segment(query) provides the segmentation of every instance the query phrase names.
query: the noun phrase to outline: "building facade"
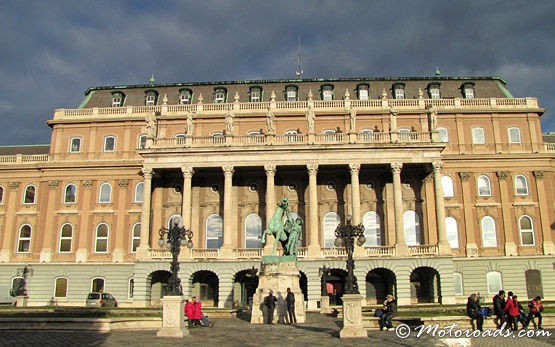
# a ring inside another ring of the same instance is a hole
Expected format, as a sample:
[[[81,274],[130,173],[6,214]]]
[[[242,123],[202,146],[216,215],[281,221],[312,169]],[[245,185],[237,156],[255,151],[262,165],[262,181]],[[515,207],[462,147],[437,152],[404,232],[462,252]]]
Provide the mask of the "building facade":
[[[270,253],[273,240],[262,246],[260,237],[283,195],[290,201],[289,212],[303,219],[303,237],[297,249],[301,286],[308,309],[317,309],[323,290],[335,304],[341,302],[345,276],[345,249],[334,247],[335,228],[351,214],[355,224],[364,224],[366,243],[355,248],[356,272],[361,293],[370,305],[379,303],[391,292],[402,305],[425,303],[462,303],[474,291],[487,298],[504,288],[522,296],[555,300],[555,191],[555,144],[543,142],[540,118],[544,111],[535,98],[514,98],[499,77],[435,77],[425,78],[370,78],[271,80],[161,84],[95,87],[89,88],[79,109],[57,109],[48,124],[53,129],[50,146],[5,147],[0,150],[0,283],[18,288],[25,279],[30,305],[83,305],[89,291],[106,291],[114,294],[121,306],[157,306],[169,277],[171,253],[158,245],[160,227],[169,228],[173,217],[182,216],[183,225],[193,231],[193,248],[180,250],[181,276],[185,295],[200,295],[205,304],[225,308],[247,304],[257,285],[256,272],[262,256]],[[29,265],[34,271],[23,278],[21,269]],[[321,283],[321,267],[331,268]]]

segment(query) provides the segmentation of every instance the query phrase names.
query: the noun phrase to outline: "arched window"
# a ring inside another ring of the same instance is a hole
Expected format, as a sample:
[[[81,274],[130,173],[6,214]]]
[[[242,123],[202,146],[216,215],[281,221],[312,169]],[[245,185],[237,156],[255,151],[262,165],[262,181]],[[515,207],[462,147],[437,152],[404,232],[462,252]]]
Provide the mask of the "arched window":
[[[521,244],[524,246],[534,246],[535,244],[535,240],[532,219],[528,216],[525,215],[520,217],[519,226],[521,238]]]
[[[454,286],[454,294],[457,295],[464,295],[463,278],[461,273],[454,272],[453,274]]]
[[[441,178],[442,187],[443,189],[443,193],[444,197],[454,197],[454,188],[453,181],[451,177],[444,174]]]
[[[68,281],[69,281],[67,277],[59,277],[55,279],[55,287],[54,298],[67,298],[68,285]]]
[[[105,282],[104,278],[100,277],[96,277],[92,279],[91,286],[91,292],[104,292],[105,286]]]
[[[26,204],[33,204],[35,203],[36,193],[36,188],[34,185],[30,184],[31,185],[26,186],[24,195],[24,199],[23,203]]]
[[[3,203],[3,200],[4,190],[3,186],[0,185],[0,205],[4,204]]]
[[[258,214],[252,213],[247,216],[245,220],[245,248],[261,248],[262,246],[261,242],[262,230],[262,219]]]
[[[459,248],[458,231],[458,228],[457,221],[452,217],[448,217],[445,219],[446,229],[446,236],[451,248],[455,249]]]
[[[96,230],[95,239],[95,252],[98,253],[105,253],[108,251],[108,247],[109,229],[108,225],[104,223],[102,223],[97,226]]]
[[[257,86],[255,87],[250,87],[249,90],[249,96],[250,102],[258,102],[262,101],[262,88]]]
[[[515,194],[518,195],[529,195],[528,188],[527,178],[523,175],[517,175],[515,178]]]
[[[291,85],[285,87],[285,100],[288,101],[297,101],[298,99],[298,90],[297,86]]]
[[[508,127],[509,143],[515,144],[519,144],[521,143],[521,139],[520,130],[518,127],[510,127],[509,129]]]
[[[364,235],[366,239],[365,246],[382,246],[382,237],[380,216],[374,211],[369,211],[364,214],[363,219],[363,224],[365,228]]]
[[[16,294],[17,295],[19,295],[23,293],[23,285],[24,281],[23,277],[19,276],[16,276],[12,278],[12,285],[11,287]]]
[[[213,214],[207,217],[206,224],[206,247],[210,249],[216,249],[221,247],[223,243],[223,222],[222,217],[216,214]]]
[[[414,211],[410,210],[403,213],[404,230],[405,242],[409,245],[420,245],[422,241],[421,240],[420,220],[419,215]]]
[[[481,223],[482,245],[484,247],[497,247],[497,242],[496,229],[495,222],[493,218],[489,216],[482,217]]]
[[[496,271],[491,271],[486,274],[488,293],[491,294],[497,294],[502,288],[502,280],[501,273]]]
[[[141,203],[143,202],[143,198],[144,182],[138,182],[135,187],[135,191],[134,202],[137,203]]]
[[[439,140],[442,142],[449,142],[448,130],[446,128],[442,127],[439,127],[437,128]]]
[[[99,203],[111,203],[111,196],[112,188],[110,184],[110,183],[105,182],[100,186],[99,191]]]
[[[135,223],[132,229],[131,244],[131,253],[136,253],[136,249],[139,247],[140,243],[141,223],[139,222]]]
[[[77,189],[75,185],[71,183],[67,185],[66,185],[64,197],[64,203],[75,203],[76,201],[76,193]]]
[[[474,127],[476,128],[472,128],[472,132],[473,144],[484,144],[486,143],[485,136],[484,128],[480,127]]]
[[[59,252],[62,253],[70,253],[72,250],[72,244],[73,228],[71,224],[67,223],[63,225],[62,226],[60,230]]]
[[[133,299],[134,293],[134,278],[130,278],[128,282],[128,297],[129,299]]]
[[[25,224],[20,227],[18,238],[18,244],[17,253],[29,253],[32,233],[32,229],[30,225],[29,224]]]
[[[334,247],[335,238],[335,231],[337,227],[341,222],[341,218],[339,216],[336,212],[328,212],[323,219],[323,229],[324,247],[329,248]]]
[[[478,195],[481,196],[490,196],[492,195],[491,184],[489,177],[485,175],[480,175],[482,176],[479,176],[477,181]]]

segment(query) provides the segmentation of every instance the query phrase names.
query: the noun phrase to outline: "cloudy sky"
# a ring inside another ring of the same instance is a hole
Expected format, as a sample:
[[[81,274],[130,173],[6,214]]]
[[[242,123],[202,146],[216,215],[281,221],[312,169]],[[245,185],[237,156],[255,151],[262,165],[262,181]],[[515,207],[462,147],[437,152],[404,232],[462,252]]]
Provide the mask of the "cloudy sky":
[[[443,76],[499,76],[507,80],[507,87],[515,97],[538,97],[540,106],[548,108],[542,119],[543,132],[555,131],[555,41],[555,0],[468,0],[464,1],[432,0],[329,0],[308,1],[294,0],[207,0],[189,1],[97,0],[93,1],[63,0],[26,0],[22,1],[3,1],[0,13],[0,128],[4,130],[0,145],[41,144],[50,143],[50,129],[45,123],[57,108],[77,108],[83,99],[85,90],[91,86],[143,84],[154,74],[157,83],[294,78],[299,36],[301,36],[303,77],[408,77],[433,76],[437,65]]]

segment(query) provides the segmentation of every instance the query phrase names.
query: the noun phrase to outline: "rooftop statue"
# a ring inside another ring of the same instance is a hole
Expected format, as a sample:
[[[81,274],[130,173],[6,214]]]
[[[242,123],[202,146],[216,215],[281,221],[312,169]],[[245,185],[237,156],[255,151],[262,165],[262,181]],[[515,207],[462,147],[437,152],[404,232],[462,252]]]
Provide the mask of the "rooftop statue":
[[[289,202],[286,196],[279,201],[277,208],[268,225],[268,229],[265,230],[262,236],[262,243],[266,245],[266,235],[273,235],[275,238],[271,255],[274,255],[277,247],[278,241],[281,241],[284,248],[284,256],[297,255],[297,245],[299,240],[302,240],[302,226],[303,222],[301,218],[295,218],[288,212]]]

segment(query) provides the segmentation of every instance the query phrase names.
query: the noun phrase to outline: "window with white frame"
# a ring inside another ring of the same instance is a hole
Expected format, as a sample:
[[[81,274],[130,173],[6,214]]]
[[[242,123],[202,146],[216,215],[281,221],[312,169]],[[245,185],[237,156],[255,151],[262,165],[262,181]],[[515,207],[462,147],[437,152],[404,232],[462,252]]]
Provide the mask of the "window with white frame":
[[[104,278],[100,277],[96,277],[92,279],[91,284],[91,292],[104,292],[105,286],[105,282]]]
[[[405,99],[405,86],[402,84],[397,84],[393,86],[394,94],[394,98],[397,99]]]
[[[54,298],[59,299],[63,299],[67,298],[68,286],[69,279],[66,277],[57,277],[55,280]]]
[[[152,106],[156,105],[157,96],[158,96],[156,92],[154,91],[147,91],[145,97],[145,105],[148,106]]]
[[[191,104],[192,100],[192,94],[190,90],[181,90],[179,94],[179,104],[182,105]]]
[[[297,101],[297,94],[298,88],[295,86],[289,86],[287,87],[286,88],[286,101]]]
[[[131,253],[136,253],[136,251],[140,244],[140,243],[141,223],[139,222],[134,224],[132,229],[131,246]]]
[[[115,151],[115,144],[116,140],[115,136],[106,136],[104,139],[104,152],[111,152]]]
[[[100,223],[97,227],[96,229],[95,238],[95,253],[107,253],[108,251],[108,247],[109,229],[108,225],[104,223]]]
[[[101,185],[99,189],[99,203],[111,203],[111,196],[112,188],[110,184],[106,182],[102,184]]]
[[[453,273],[454,287],[454,295],[464,295],[463,278],[461,273],[455,272]]]
[[[250,102],[258,102],[262,101],[262,88],[258,87],[251,87],[249,92],[249,96]]]
[[[482,245],[484,248],[493,247],[497,247],[497,242],[496,227],[495,222],[493,218],[489,216],[482,217],[481,224]]]
[[[524,175],[517,175],[515,178],[515,194],[518,195],[522,196],[529,195],[527,179]]]
[[[82,139],[79,137],[74,137],[70,139],[70,153],[77,153],[81,151],[81,145]]]
[[[334,247],[335,238],[335,231],[337,227],[341,222],[340,216],[335,212],[328,212],[323,219],[324,247],[329,248]]]
[[[114,107],[119,107],[123,106],[123,101],[124,97],[123,93],[117,92],[113,93],[112,94],[112,101],[111,106]]]
[[[140,135],[138,141],[138,149],[144,149],[146,146],[147,135]]]
[[[446,217],[445,221],[446,227],[446,236],[451,248],[456,249],[460,248],[459,247],[458,231],[458,227],[456,219],[452,217]]]
[[[376,211],[369,211],[364,214],[363,219],[363,224],[365,229],[364,234],[366,240],[364,246],[381,246],[382,242],[381,221],[379,216]]]
[[[129,299],[133,299],[134,293],[134,278],[130,278],[128,284],[128,297]]]
[[[523,215],[522,217],[521,215],[519,222],[519,226],[521,238],[521,244],[524,246],[534,246],[535,244],[535,240],[532,220],[529,216]]]
[[[262,218],[257,214],[253,213],[249,214],[245,220],[245,248],[261,248],[262,246],[261,240],[262,232]]]
[[[333,96],[333,86],[331,85],[325,85],[321,87],[322,96],[322,100],[326,101],[330,101],[334,99]]]
[[[213,214],[207,217],[206,224],[206,248],[212,249],[216,249],[221,247],[223,243],[223,222],[222,217],[216,214]]]
[[[11,287],[16,294],[17,295],[22,295],[23,293],[24,280],[23,277],[19,276],[16,276],[12,278],[12,283]]]
[[[509,139],[509,143],[514,144],[519,144],[521,143],[521,139],[520,130],[518,127],[511,127],[508,129]]]
[[[143,201],[144,182],[138,182],[135,187],[134,202],[137,203],[142,203]]]
[[[59,249],[59,253],[71,253],[72,249],[72,248],[73,226],[69,223],[64,223],[66,224],[63,224],[60,230]]]
[[[25,224],[20,227],[20,228],[18,236],[18,242],[17,253],[29,253],[30,251],[31,238],[32,234],[32,229],[30,225],[29,224]]]
[[[420,219],[419,215],[413,210],[407,210],[403,215],[404,231],[405,241],[407,245],[411,246],[416,245],[420,245],[422,242],[421,236]]]
[[[496,271],[491,271],[486,274],[488,293],[489,294],[497,294],[502,288],[502,280],[501,273]]]
[[[432,84],[428,86],[429,96],[432,99],[440,99],[440,88],[439,84]]]
[[[453,180],[450,176],[446,175],[442,175],[441,180],[442,188],[444,197],[454,197],[454,187]]]
[[[24,193],[24,198],[23,203],[26,204],[35,204],[36,192],[36,188],[33,184],[26,186]]]
[[[365,84],[361,85],[359,85],[356,90],[357,92],[357,96],[358,100],[369,100],[369,86]]]
[[[227,91],[225,89],[221,88],[216,88],[214,91],[214,103],[225,103]]]
[[[463,97],[467,99],[471,99],[475,97],[474,88],[474,84],[472,83],[465,83],[467,84],[463,84],[462,88],[461,88],[463,92]]]
[[[3,203],[3,200],[4,190],[3,186],[0,185],[0,205],[4,204]]]
[[[76,193],[77,189],[75,185],[76,184],[71,183],[66,185],[64,197],[64,203],[69,204],[75,203],[76,201]]]
[[[481,196],[491,196],[492,194],[491,186],[491,182],[488,176],[484,175],[482,175],[478,177],[477,183],[478,195]]]
[[[437,128],[439,140],[441,142],[445,142],[445,143],[449,142],[448,130],[446,128],[440,127],[438,128]]]
[[[476,128],[472,128],[472,132],[473,144],[484,144],[486,143],[485,136],[484,128],[480,127],[474,127]]]

